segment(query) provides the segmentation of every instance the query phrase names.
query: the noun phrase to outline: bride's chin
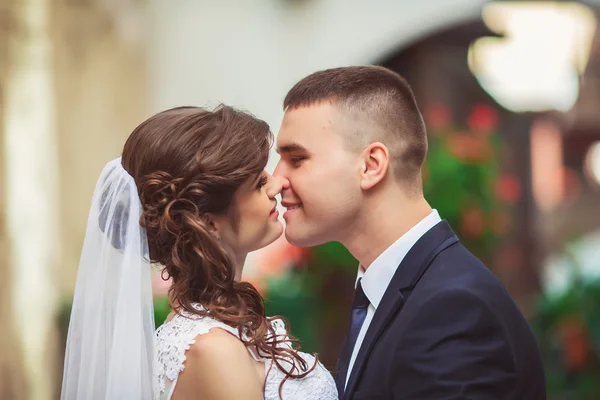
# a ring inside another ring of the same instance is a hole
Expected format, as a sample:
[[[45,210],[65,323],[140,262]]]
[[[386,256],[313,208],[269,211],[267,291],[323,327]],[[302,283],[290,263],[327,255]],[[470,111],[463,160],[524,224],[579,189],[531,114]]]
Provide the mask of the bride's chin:
[[[277,223],[275,227],[273,228],[273,232],[272,239],[269,244],[273,243],[274,242],[282,236],[284,232],[284,228],[281,222],[277,221]]]
[[[277,222],[277,223],[272,224],[272,225],[269,230],[261,247],[265,247],[271,244],[281,237],[284,231],[283,225],[278,221]]]
[[[252,249],[248,252],[256,251],[260,250],[270,245],[279,239],[283,235],[284,229],[281,223],[275,223],[272,221],[262,235],[257,241],[255,245],[250,248]]]

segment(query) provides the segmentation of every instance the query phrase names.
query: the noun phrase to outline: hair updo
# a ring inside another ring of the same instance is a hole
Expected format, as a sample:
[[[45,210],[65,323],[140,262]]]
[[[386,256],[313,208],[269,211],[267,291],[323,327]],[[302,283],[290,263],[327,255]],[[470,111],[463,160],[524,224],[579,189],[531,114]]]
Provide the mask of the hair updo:
[[[293,347],[279,344],[284,340],[297,346],[297,339],[277,337],[266,315],[263,298],[249,282],[235,282],[235,267],[230,256],[216,238],[212,235],[204,217],[208,213],[220,215],[231,211],[235,193],[249,179],[255,177],[265,169],[273,140],[273,136],[267,123],[239,110],[222,105],[211,111],[196,107],[182,107],[166,110],[151,117],[139,125],[132,133],[125,144],[122,156],[122,166],[135,179],[143,209],[140,223],[146,229],[151,262],[164,266],[163,274],[173,279],[168,298],[173,306],[193,314],[208,315],[238,329],[245,345],[255,347],[260,355],[272,358],[287,378],[301,378],[311,370]],[[201,312],[192,306],[197,302],[207,310]],[[293,367],[289,373],[283,366],[293,360]]]

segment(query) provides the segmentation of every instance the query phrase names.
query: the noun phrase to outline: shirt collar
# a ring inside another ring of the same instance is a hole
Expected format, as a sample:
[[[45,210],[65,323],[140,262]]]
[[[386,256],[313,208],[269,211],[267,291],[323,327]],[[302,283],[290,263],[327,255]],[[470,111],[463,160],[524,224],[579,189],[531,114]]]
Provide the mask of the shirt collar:
[[[362,279],[361,284],[365,294],[373,306],[377,309],[382,298],[398,267],[406,255],[416,242],[427,232],[441,221],[439,214],[435,209],[430,214],[418,223],[402,236],[375,259],[366,271],[359,265],[357,280]]]

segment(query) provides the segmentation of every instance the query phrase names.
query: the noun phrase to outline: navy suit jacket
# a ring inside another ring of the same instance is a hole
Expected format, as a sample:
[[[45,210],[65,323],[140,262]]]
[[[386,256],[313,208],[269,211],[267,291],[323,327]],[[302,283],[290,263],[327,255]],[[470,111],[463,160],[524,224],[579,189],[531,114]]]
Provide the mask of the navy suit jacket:
[[[498,279],[473,255],[463,246],[446,221],[442,221],[425,234],[411,249],[397,269],[374,316],[358,354],[345,391],[339,398],[347,400],[376,399],[495,399],[542,400],[546,398],[543,366],[538,346],[527,322]]]

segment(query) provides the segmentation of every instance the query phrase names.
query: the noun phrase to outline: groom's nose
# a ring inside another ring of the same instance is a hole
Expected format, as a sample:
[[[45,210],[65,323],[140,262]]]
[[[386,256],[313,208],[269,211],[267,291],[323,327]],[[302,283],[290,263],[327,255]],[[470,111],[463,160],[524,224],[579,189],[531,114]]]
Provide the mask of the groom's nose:
[[[280,160],[277,164],[273,173],[273,177],[279,180],[281,184],[283,190],[288,189],[291,187],[289,180],[284,174],[284,169]]]
[[[282,189],[282,179],[276,176],[272,175],[270,179],[270,185],[269,185],[267,190],[267,194],[272,198],[281,193]]]

